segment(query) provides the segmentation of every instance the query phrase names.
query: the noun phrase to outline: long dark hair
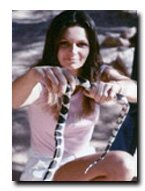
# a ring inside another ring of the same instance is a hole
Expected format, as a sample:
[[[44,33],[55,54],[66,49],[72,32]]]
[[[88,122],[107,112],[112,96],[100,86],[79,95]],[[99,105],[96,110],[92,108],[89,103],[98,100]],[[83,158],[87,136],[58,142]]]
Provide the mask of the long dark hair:
[[[73,26],[79,26],[85,29],[89,43],[90,47],[90,52],[86,61],[81,71],[81,76],[90,80],[91,80],[91,71],[92,67],[97,67],[101,61],[101,58],[99,49],[99,45],[97,37],[96,29],[95,28],[95,24],[91,17],[83,11],[77,10],[68,10],[62,12],[53,19],[48,29],[45,42],[42,58],[39,64],[39,65],[60,66],[60,65],[57,58],[58,47],[58,43],[61,37],[67,28]]]
[[[50,24],[50,25],[47,32],[46,37],[44,48],[41,61],[39,62],[38,66],[44,66],[42,65],[49,66],[60,66],[58,59],[57,60],[58,44],[59,42],[66,29],[73,26],[79,26],[85,29],[87,36],[89,42],[90,50],[89,54],[85,63],[81,69],[81,73],[79,74],[80,76],[89,80],[92,81],[93,77],[93,75],[92,71],[96,71],[95,70],[93,70],[98,68],[101,62],[101,58],[100,53],[99,46],[95,24],[93,20],[85,11],[75,10],[68,10],[62,12],[54,18]],[[94,100],[84,96],[82,102],[82,107],[83,105],[82,111],[83,114],[87,115],[94,111],[95,107]]]

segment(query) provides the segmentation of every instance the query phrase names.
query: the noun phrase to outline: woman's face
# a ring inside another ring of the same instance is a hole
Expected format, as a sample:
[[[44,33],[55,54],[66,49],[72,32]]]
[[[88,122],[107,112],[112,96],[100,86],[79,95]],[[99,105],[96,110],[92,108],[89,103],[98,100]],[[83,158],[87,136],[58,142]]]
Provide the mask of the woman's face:
[[[90,47],[86,32],[84,28],[77,26],[72,26],[74,27],[69,27],[64,33],[59,42],[58,47],[57,59],[58,59],[60,65],[65,68],[69,70],[73,75],[78,75],[79,70],[85,63],[90,51]]]

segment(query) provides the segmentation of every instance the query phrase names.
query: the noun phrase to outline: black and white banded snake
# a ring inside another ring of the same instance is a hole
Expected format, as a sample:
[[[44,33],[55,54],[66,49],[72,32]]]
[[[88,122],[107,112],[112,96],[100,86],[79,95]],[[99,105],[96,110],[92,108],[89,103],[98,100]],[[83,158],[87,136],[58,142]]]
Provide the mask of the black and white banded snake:
[[[63,96],[62,100],[62,104],[58,119],[57,125],[56,125],[54,137],[55,137],[55,150],[52,161],[50,163],[47,169],[43,178],[43,181],[53,181],[53,177],[57,169],[58,169],[62,159],[64,151],[64,133],[65,125],[69,110],[71,96],[73,92],[72,92],[70,87],[68,83],[68,85],[65,93]],[[129,109],[129,104],[127,99],[125,96],[118,94],[117,94],[115,100],[121,104],[122,108],[120,112],[116,121],[117,126],[114,128],[110,137],[107,145],[104,152],[101,155],[101,156],[88,166],[86,168],[84,172],[85,174],[95,165],[100,161],[104,159],[109,151],[112,145],[121,126],[125,119]],[[83,78],[78,78],[77,80],[79,85],[88,90],[91,88],[92,84],[87,80],[81,79]]]

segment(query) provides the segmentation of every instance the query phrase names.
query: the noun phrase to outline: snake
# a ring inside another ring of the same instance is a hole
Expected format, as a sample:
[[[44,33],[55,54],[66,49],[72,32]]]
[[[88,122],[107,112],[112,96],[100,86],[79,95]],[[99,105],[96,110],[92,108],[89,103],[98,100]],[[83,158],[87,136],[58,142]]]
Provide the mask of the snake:
[[[45,172],[43,177],[43,181],[53,181],[53,178],[56,171],[58,169],[62,159],[64,152],[64,131],[69,110],[71,97],[73,92],[72,91],[70,85],[68,84],[65,92],[62,97],[62,103],[58,118],[57,124],[56,125],[54,134],[55,142],[55,149],[52,160],[48,166],[48,167]],[[120,128],[124,121],[129,110],[129,104],[127,99],[124,95],[120,94],[116,94],[115,99],[122,107],[121,106],[121,111],[120,111],[116,120],[116,125],[114,129],[113,127],[112,133],[109,139],[104,151],[99,158],[94,161],[90,164],[88,165],[84,171],[84,174],[87,174],[89,170],[99,163],[98,162],[104,160],[110,149],[118,133]],[[89,91],[93,85],[89,80],[78,77],[77,78],[77,85],[81,86],[82,87],[86,90]]]

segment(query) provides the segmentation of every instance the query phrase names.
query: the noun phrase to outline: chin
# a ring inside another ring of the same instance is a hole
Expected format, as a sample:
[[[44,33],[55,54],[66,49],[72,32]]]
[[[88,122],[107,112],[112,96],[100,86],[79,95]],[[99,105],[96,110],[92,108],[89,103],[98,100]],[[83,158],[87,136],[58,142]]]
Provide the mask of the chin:
[[[74,63],[76,64],[71,64],[70,67],[72,69],[76,69],[74,70],[79,69],[84,65],[82,64]]]

